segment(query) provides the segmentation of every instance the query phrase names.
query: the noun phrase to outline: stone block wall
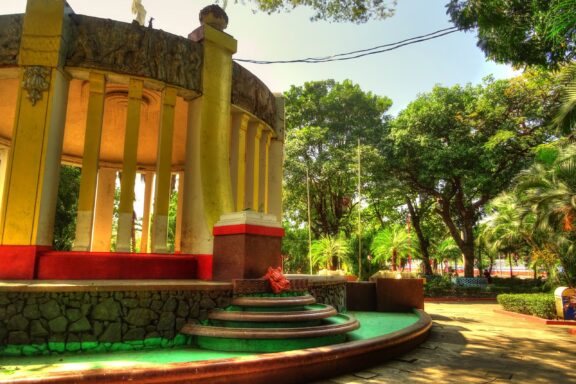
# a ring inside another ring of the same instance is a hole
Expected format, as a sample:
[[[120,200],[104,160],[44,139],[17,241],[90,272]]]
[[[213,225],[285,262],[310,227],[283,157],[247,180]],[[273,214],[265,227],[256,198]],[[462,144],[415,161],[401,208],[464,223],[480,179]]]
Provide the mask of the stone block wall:
[[[332,305],[338,312],[346,312],[346,280],[342,281],[338,280],[334,281],[321,281],[309,280],[308,292],[316,298],[317,303]]]
[[[125,343],[124,349],[134,349],[154,344],[170,345],[187,342],[184,337],[177,335],[184,324],[204,320],[212,308],[229,306],[232,290],[219,290],[127,291],[42,292],[0,292],[0,355],[37,354],[95,349],[104,351],[118,349],[117,343]]]

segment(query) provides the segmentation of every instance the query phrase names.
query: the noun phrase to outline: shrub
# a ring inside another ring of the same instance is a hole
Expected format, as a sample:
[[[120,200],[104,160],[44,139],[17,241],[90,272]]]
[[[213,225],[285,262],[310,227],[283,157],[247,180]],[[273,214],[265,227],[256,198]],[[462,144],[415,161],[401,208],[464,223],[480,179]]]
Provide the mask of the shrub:
[[[514,312],[525,314],[532,315],[546,319],[552,319],[556,318],[556,314],[554,296],[546,293],[538,293],[534,294],[502,294],[497,296],[497,300],[504,310]]]

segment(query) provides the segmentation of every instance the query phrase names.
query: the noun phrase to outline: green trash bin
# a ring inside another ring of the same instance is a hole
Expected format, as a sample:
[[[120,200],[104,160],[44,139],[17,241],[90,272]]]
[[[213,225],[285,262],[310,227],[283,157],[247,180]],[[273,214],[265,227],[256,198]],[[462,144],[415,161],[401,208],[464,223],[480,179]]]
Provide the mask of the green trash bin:
[[[576,290],[572,288],[564,287],[558,287],[555,291],[554,295],[557,314],[558,318],[566,320],[576,320]]]

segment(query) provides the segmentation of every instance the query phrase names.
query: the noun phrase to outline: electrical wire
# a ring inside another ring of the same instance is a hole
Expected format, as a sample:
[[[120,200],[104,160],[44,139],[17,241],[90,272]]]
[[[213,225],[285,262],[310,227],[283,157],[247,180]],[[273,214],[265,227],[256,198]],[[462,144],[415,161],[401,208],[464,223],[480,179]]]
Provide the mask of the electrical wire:
[[[329,62],[350,60],[376,54],[391,51],[406,46],[430,40],[454,33],[460,30],[456,27],[452,27],[448,28],[442,29],[427,34],[406,39],[393,43],[385,44],[370,48],[343,53],[322,57],[288,60],[275,60],[277,61],[268,60],[234,59],[236,61],[257,64],[276,64],[299,63],[322,63]]]

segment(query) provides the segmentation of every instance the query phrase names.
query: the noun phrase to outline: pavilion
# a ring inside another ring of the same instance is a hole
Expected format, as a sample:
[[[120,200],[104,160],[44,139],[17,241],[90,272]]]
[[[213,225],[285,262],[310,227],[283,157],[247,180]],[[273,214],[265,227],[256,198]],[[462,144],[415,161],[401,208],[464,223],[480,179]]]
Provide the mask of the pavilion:
[[[64,0],[28,0],[25,14],[0,16],[0,185],[2,200],[0,207],[0,279],[75,279],[176,278],[225,279],[260,276],[264,267],[279,264],[282,229],[280,223],[283,150],[283,98],[273,93],[255,76],[232,60],[237,41],[223,31],[228,21],[225,13],[218,6],[209,6],[201,13],[201,25],[186,38],[140,25],[75,14]],[[59,175],[61,164],[82,167],[74,248],[69,252],[54,251],[52,247]],[[145,179],[141,253],[133,253],[131,241],[136,177]],[[175,174],[178,179],[178,202],[175,253],[167,255],[168,210],[171,188]],[[116,247],[111,253],[112,225],[117,177],[121,175]]]

